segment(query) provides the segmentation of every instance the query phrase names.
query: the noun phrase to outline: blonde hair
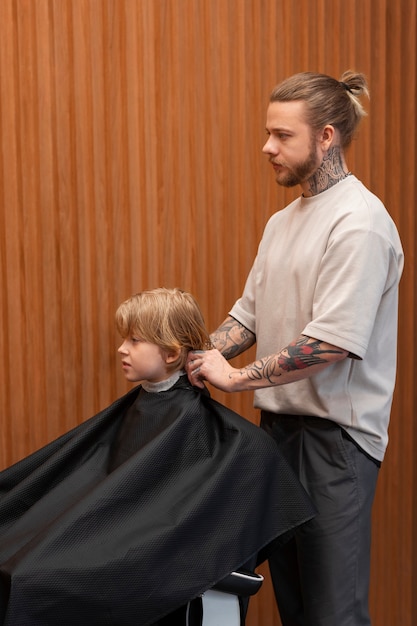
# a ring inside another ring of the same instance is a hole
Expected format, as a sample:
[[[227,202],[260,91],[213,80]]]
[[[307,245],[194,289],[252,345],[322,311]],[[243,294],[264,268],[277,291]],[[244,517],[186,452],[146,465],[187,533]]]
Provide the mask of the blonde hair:
[[[192,295],[177,288],[169,289],[163,288],[151,289],[132,296],[118,307],[115,317],[117,330],[123,338],[137,336],[144,340],[157,345],[163,350],[169,352],[180,350],[180,357],[171,365],[170,369],[181,369],[185,364],[189,350],[206,349],[210,347],[210,340],[200,308]]]
[[[305,101],[307,106],[307,121],[314,131],[319,131],[329,123],[339,130],[342,148],[346,148],[351,143],[356,129],[360,121],[366,114],[359,98],[365,94],[369,99],[369,92],[366,77],[362,74],[349,70],[344,72],[340,80],[336,79],[324,74],[305,72],[296,74],[288,78],[274,88],[270,97],[270,102],[301,100]]]

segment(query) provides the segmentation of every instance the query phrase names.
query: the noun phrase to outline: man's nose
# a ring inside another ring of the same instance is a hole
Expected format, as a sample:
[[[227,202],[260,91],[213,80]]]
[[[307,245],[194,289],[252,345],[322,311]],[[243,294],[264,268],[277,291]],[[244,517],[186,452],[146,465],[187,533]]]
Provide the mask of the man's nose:
[[[268,138],[262,149],[263,154],[275,154],[277,151],[276,146],[273,142],[272,137],[268,137]]]

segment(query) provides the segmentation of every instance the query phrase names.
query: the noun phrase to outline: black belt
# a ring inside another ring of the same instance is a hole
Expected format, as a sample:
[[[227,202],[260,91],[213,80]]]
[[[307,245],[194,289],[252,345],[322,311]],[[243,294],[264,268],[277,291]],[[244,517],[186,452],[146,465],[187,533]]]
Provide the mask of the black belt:
[[[335,427],[340,427],[337,423],[327,418],[323,418],[312,415],[307,415],[276,413],[264,410],[261,410],[261,414],[262,422],[270,426],[275,422],[279,420],[293,421],[295,422],[307,420],[311,423],[315,423],[319,426],[327,426],[331,425]]]

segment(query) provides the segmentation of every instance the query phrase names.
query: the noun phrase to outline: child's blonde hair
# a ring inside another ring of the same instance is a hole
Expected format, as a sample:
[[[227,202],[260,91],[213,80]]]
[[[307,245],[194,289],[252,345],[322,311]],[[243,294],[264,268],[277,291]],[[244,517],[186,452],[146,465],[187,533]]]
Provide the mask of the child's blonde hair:
[[[180,350],[180,354],[177,360],[169,368],[175,370],[183,368],[190,350],[198,350],[210,348],[210,340],[200,308],[192,295],[178,288],[169,289],[163,288],[152,289],[134,295],[120,305],[116,312],[116,322],[117,330],[123,338],[136,336],[144,340],[157,345],[163,350],[169,352]]]

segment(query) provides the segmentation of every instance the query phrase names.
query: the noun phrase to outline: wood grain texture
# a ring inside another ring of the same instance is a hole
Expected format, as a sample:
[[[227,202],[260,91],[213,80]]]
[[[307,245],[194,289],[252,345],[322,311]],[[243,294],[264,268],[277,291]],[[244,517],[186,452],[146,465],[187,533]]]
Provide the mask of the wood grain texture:
[[[399,228],[408,260],[401,287],[398,378],[387,457],[382,468],[374,514],[371,608],[374,626],[413,626],[417,621],[416,498],[416,387],[415,382],[416,248],[416,0],[98,0],[0,0],[0,412],[0,466],[6,467],[98,411],[128,389],[118,365],[113,317],[117,305],[134,292],[157,286],[179,286],[196,294],[211,330],[220,322],[240,294],[267,219],[294,197],[294,191],[278,188],[262,151],[265,113],[271,87],[288,75],[303,70],[321,71],[337,76],[350,67],[366,73],[371,89],[369,112],[347,157],[351,170],[383,200]],[[248,626],[279,626],[279,621],[265,565],[266,584],[250,606]],[[214,396],[256,423],[251,393],[232,396],[213,391]]]

